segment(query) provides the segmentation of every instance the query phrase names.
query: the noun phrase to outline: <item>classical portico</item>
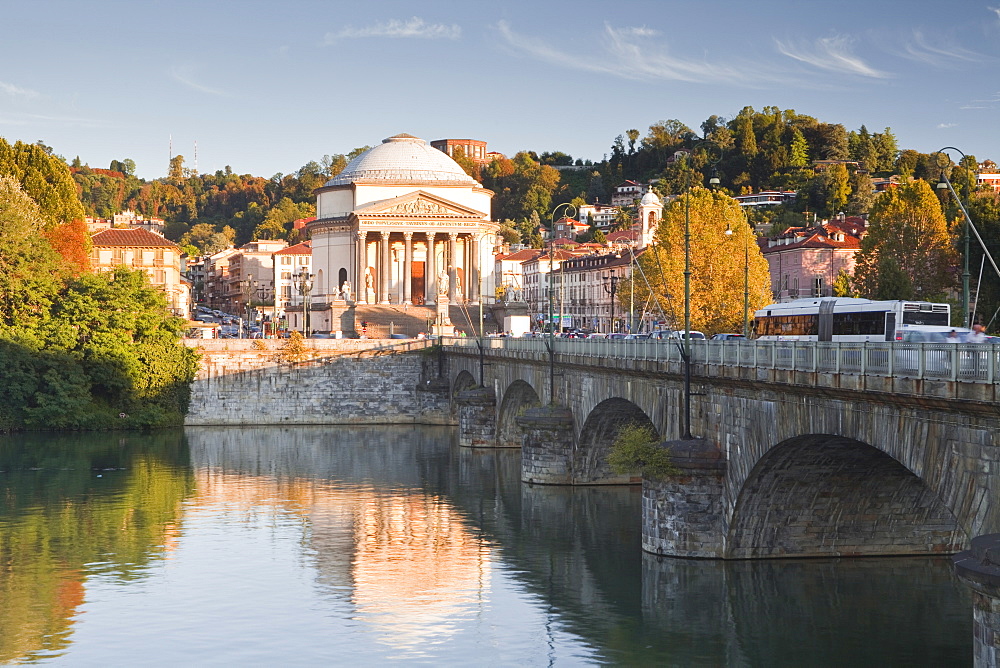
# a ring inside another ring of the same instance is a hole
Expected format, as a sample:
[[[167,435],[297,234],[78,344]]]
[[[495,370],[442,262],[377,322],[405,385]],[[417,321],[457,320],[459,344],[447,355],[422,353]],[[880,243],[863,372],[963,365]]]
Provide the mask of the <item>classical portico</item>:
[[[397,134],[351,161],[341,173],[317,190],[317,219],[308,225],[312,238],[314,272],[313,307],[340,301],[367,305],[436,304],[439,294],[446,293],[449,303],[478,303],[482,293],[491,294],[494,289],[492,253],[497,225],[489,221],[492,193],[466,174],[454,160],[414,136]]]

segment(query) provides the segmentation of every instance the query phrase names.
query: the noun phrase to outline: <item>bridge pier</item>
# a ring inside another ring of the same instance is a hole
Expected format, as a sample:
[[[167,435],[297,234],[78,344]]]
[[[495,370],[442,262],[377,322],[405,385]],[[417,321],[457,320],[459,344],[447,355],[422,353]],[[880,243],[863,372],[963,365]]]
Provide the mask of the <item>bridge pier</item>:
[[[573,414],[567,408],[550,405],[530,409],[517,417],[516,421],[523,431],[521,478],[522,482],[558,485],[573,485],[572,462],[574,441]]]
[[[727,466],[725,455],[714,442],[704,439],[667,441],[664,446],[670,450],[672,461],[681,473],[662,480],[643,479],[642,500],[642,549],[653,554],[689,558],[725,558],[725,478]]]
[[[973,612],[974,664],[975,668],[1000,668],[1000,534],[991,534],[973,538],[971,548],[952,557],[956,575],[973,590]]]
[[[496,430],[496,398],[495,391],[489,387],[477,387],[460,392],[456,395],[455,401],[458,405],[459,431],[459,445],[465,447],[497,447]]]

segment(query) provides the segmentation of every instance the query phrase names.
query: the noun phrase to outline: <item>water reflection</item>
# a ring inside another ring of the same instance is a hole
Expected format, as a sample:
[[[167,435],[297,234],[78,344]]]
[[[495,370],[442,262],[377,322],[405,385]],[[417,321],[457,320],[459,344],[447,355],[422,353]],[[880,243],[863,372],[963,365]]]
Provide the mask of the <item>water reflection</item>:
[[[593,662],[670,665],[940,665],[964,663],[972,649],[969,598],[940,559],[901,559],[723,562],[656,559],[639,551],[639,492],[633,488],[567,488],[521,485],[518,452],[459,449],[447,428],[196,428],[147,436],[18,437],[0,441],[0,597],[0,662],[32,662],[62,655],[73,664],[114,665],[188,662],[253,663],[385,662],[539,664]]]
[[[86,577],[98,571],[125,582],[139,577],[148,563],[174,546],[182,501],[191,492],[192,482],[186,459],[187,451],[179,432],[150,435],[77,434],[57,437],[34,434],[0,437],[0,477],[3,500],[0,513],[0,662],[27,661],[60,653],[71,641],[72,620],[84,599]]]

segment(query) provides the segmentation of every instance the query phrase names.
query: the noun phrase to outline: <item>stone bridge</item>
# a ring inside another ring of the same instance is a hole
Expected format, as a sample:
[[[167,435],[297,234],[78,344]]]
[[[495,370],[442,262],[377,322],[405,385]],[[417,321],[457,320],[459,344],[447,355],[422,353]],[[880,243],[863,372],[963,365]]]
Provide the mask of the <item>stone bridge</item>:
[[[560,340],[551,359],[543,341],[488,341],[481,355],[473,340],[445,345],[446,371],[460,425],[460,443],[473,447],[522,447],[521,478],[528,483],[578,485],[643,483],[643,549],[654,554],[725,559],[864,555],[952,553],[964,548],[973,536],[1000,530],[1000,505],[995,501],[1000,484],[1000,421],[994,376],[998,353],[989,347],[975,353],[947,352],[953,365],[947,368],[929,351],[917,351],[919,364],[885,358],[885,347],[858,347],[814,346],[807,356],[801,343],[789,359],[773,346],[753,351],[753,364],[746,362],[747,343],[734,362],[703,348],[691,366],[691,432],[697,439],[673,444],[674,461],[682,473],[661,481],[614,475],[606,457],[621,427],[633,423],[651,427],[662,441],[676,441],[682,434],[685,365],[674,355],[663,355],[661,349],[614,343],[595,349]]]

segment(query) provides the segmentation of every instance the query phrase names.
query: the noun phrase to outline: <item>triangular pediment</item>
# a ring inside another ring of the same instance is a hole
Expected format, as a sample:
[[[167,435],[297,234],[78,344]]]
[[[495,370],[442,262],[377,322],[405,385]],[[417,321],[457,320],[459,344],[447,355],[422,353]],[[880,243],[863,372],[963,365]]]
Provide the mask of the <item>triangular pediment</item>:
[[[358,217],[377,216],[392,216],[424,218],[430,217],[467,218],[483,219],[486,214],[436,195],[419,190],[395,198],[379,200],[365,204],[355,209],[353,213]]]

